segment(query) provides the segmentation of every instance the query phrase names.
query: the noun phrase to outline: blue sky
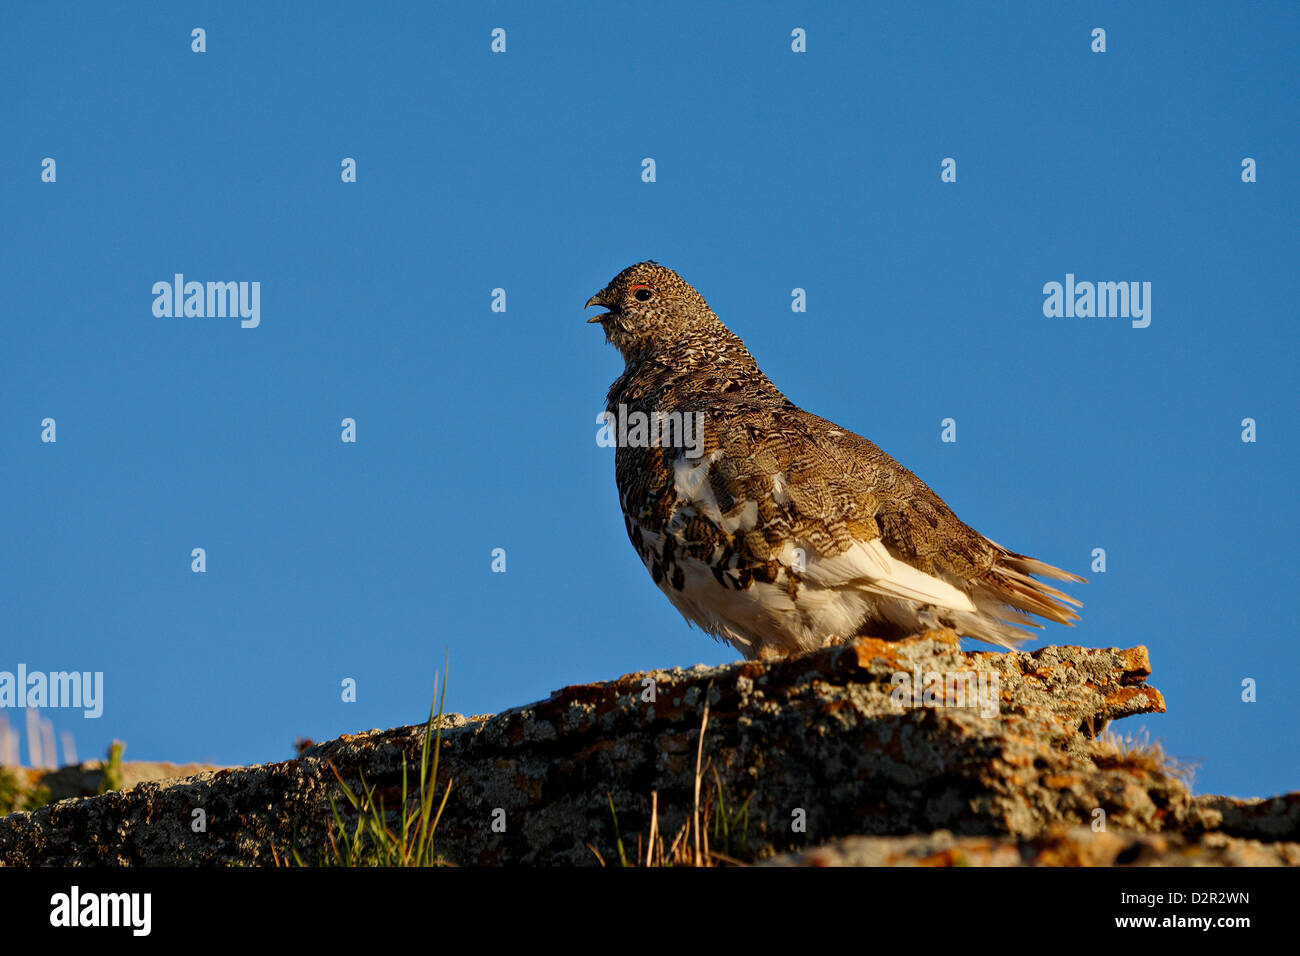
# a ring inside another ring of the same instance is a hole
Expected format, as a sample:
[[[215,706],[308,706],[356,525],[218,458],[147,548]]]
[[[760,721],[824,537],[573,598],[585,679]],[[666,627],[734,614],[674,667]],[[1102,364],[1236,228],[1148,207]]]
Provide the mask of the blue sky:
[[[245,763],[287,758],[293,741],[418,721],[449,648],[449,709],[488,713],[641,668],[732,661],[736,654],[689,628],[655,588],[624,536],[609,449],[597,447],[595,417],[621,364],[582,304],[626,264],[654,257],[692,281],[792,400],[873,440],[928,482],[965,521],[1005,545],[1089,576],[1080,627],[1048,627],[1039,643],[1148,647],[1170,713],[1115,725],[1163,739],[1174,754],[1201,761],[1197,790],[1261,796],[1300,786],[1294,616],[1297,446],[1295,291],[1300,11],[1294,4],[942,4],[749,4],[714,8],[671,2],[630,9],[570,5],[139,4],[74,12],[37,4],[6,10],[0,46],[0,195],[6,310],[0,329],[0,668],[104,671],[104,717],[49,712],[86,757],[123,738],[128,758]],[[1152,282],[1152,322],[1043,316],[1043,286],[1070,273],[1082,280]],[[197,281],[260,281],[261,320],[154,317],[152,286],[178,272]],[[339,181],[343,157],[357,160],[357,183]],[[792,288],[807,289],[807,313],[790,311]],[[358,442],[340,442],[342,418],[356,419]],[[190,52],[192,28],[206,29],[207,53]],[[206,548],[207,572],[190,572],[192,548]],[[1107,30],[1107,52],[1090,52],[1092,28]],[[1089,572],[1093,548],[1106,549],[1107,572]],[[506,29],[506,53],[489,51],[493,27]],[[1241,182],[1242,158],[1256,159],[1258,182]],[[957,160],[957,182],[939,181],[944,157]],[[793,28],[807,30],[807,53],[790,51]],[[40,441],[44,418],[57,420],[57,443]],[[642,158],[655,158],[657,182],[641,182]],[[506,548],[507,573],[490,571],[495,547]],[[491,312],[492,289],[506,289],[507,312]],[[958,441],[940,442],[940,421],[952,417]],[[57,182],[41,182],[43,158],[56,159]],[[1257,702],[1241,702],[1244,678],[1257,680]],[[1257,442],[1240,440],[1245,417],[1257,420]],[[346,677],[357,680],[357,702],[339,699]]]

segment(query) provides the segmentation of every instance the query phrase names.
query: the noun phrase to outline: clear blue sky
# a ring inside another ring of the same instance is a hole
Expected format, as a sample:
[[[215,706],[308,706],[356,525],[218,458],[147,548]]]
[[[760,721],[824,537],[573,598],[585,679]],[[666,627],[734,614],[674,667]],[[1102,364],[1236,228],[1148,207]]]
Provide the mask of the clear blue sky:
[[[928,482],[968,523],[1003,544],[1089,576],[1080,628],[1049,627],[1039,642],[1148,646],[1170,713],[1115,725],[1164,739],[1174,754],[1202,761],[1198,790],[1259,796],[1300,787],[1296,670],[1297,188],[1300,10],[1295,4],[738,4],[715,10],[672,1],[617,10],[554,4],[155,4],[9,7],[0,32],[0,248],[6,302],[0,332],[0,669],[103,670],[105,716],[49,715],[90,756],[122,737],[129,758],[242,763],[287,758],[293,741],[418,721],[449,646],[451,710],[488,713],[641,668],[732,661],[734,653],[689,628],[652,584],[624,536],[609,449],[597,447],[595,417],[621,364],[582,304],[626,264],[654,257],[692,281],[793,400],[874,440]],[[154,317],[152,286],[179,271],[189,279],[260,281],[262,321]],[[1082,279],[1152,282],[1152,322],[1043,316],[1044,283]],[[507,29],[507,53],[489,51],[492,28]],[[342,418],[357,420],[358,443],[340,442]],[[358,182],[340,182],[342,158],[357,159]],[[206,28],[207,53],[191,53],[191,28]],[[57,419],[57,444],[40,442],[43,418]],[[1241,182],[1242,158],[1258,161],[1258,183]],[[807,313],[791,313],[792,288],[807,289]],[[206,548],[207,573],[190,572],[192,548]],[[790,51],[792,28],[807,29],[807,53]],[[940,183],[943,158],[957,160],[957,183]],[[958,442],[940,442],[940,421],[955,418]],[[1106,28],[1107,52],[1090,52],[1092,28]],[[490,572],[494,547],[507,549],[507,573]],[[641,182],[642,158],[657,160],[657,183]],[[1258,681],[1258,702],[1241,702],[1242,679]],[[339,700],[345,677],[358,681],[357,703]],[[1257,420],[1258,442],[1240,441],[1244,417]],[[57,160],[57,182],[40,182],[43,158]],[[507,312],[490,311],[495,287],[507,289]],[[1109,570],[1088,571],[1099,546]]]

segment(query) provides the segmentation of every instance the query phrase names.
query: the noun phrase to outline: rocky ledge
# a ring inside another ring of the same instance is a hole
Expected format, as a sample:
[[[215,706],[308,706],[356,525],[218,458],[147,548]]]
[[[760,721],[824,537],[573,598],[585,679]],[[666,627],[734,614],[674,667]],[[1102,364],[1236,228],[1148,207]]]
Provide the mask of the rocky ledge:
[[[610,682],[566,687],[545,700],[489,717],[443,716],[438,789],[451,788],[435,839],[446,861],[463,865],[596,865],[618,861],[620,840],[632,861],[652,837],[686,833],[698,804],[717,859],[794,864],[1275,864],[1300,862],[1300,794],[1250,801],[1191,795],[1180,768],[1155,749],[1096,736],[1110,720],[1165,710],[1161,694],[1149,684],[1148,651],[1051,646],[1030,652],[966,652],[950,631],[934,631],[897,642],[868,639],[787,660],[637,673]],[[390,808],[400,802],[403,763],[417,774],[423,726],[351,735],[310,747],[293,761],[222,769],[50,805],[0,818],[0,865],[268,865],[296,851],[307,862],[318,860],[332,827],[331,797],[346,810],[335,770],[354,788],[363,779]],[[725,854],[716,827],[725,822]]]

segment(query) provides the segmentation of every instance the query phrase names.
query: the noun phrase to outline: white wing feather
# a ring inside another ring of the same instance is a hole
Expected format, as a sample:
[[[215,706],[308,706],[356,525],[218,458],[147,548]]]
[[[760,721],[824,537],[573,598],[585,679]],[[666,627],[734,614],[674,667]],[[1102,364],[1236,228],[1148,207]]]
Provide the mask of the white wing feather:
[[[890,555],[880,539],[867,542],[858,541],[839,556],[809,558],[804,577],[820,587],[835,588],[857,587],[883,595],[912,601],[954,611],[972,611],[977,610],[969,596],[943,580],[918,570]]]

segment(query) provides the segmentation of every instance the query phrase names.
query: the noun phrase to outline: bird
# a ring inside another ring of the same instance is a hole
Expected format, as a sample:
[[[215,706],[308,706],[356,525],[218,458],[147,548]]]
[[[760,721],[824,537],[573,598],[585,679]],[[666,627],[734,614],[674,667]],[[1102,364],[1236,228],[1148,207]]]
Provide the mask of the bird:
[[[604,310],[591,318],[624,358],[624,370],[608,390],[603,420],[615,435],[615,477],[627,535],[654,582],[687,621],[751,659],[778,659],[867,637],[895,640],[936,628],[949,627],[962,636],[1007,648],[1019,647],[1044,620],[1073,626],[1081,602],[1037,578],[1083,582],[1077,575],[1008,549],[967,526],[931,488],[868,439],[795,405],[764,374],[742,340],[723,323],[700,294],[674,271],[650,259],[624,268],[585,304]],[[643,427],[657,415],[662,429]],[[691,443],[690,422],[702,425]]]

